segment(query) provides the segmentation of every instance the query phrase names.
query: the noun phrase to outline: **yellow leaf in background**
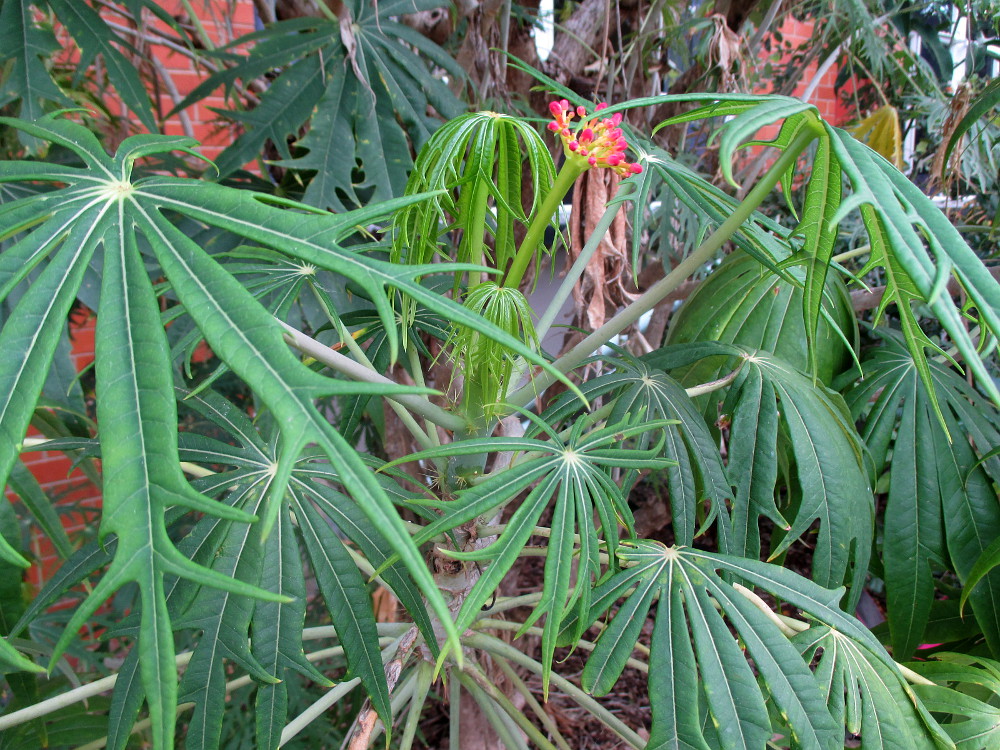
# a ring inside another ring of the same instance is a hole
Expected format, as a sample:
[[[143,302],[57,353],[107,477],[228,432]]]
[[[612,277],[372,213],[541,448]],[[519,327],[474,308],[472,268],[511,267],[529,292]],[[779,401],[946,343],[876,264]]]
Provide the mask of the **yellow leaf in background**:
[[[899,169],[903,169],[902,150],[902,138],[900,122],[898,112],[894,107],[885,106],[874,111],[855,126],[848,129],[855,137],[864,142],[875,151],[890,161]]]

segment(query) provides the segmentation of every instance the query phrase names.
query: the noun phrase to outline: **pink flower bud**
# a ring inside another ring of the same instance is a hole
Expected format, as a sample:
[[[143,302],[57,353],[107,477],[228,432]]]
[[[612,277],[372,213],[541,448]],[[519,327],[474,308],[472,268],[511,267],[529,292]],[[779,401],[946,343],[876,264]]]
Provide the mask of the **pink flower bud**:
[[[575,140],[568,142],[567,148],[568,147],[570,151],[576,151],[579,147],[579,142]]]
[[[608,107],[609,106],[607,102],[603,102],[596,105],[595,111],[599,111],[604,109]]]
[[[595,166],[597,162],[596,158],[592,156],[588,158],[588,162],[591,166]]]

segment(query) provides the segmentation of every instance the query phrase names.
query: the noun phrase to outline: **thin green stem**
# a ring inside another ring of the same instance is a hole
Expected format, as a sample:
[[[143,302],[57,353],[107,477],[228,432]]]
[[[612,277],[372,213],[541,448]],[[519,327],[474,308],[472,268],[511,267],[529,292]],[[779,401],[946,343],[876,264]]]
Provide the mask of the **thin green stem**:
[[[668,274],[632,303],[595,331],[586,337],[569,352],[552,363],[558,372],[567,373],[579,365],[596,351],[635,322],[712,258],[751,216],[789,168],[794,166],[800,154],[817,135],[812,128],[807,128],[798,134],[727,220],[695,250]],[[509,396],[508,402],[517,406],[526,406],[545,388],[555,382],[555,377],[543,371],[528,384]]]
[[[574,684],[553,672],[550,677],[552,684],[603,723],[631,746],[639,750],[646,746],[646,742],[634,731],[622,722],[611,712]],[[465,640],[468,646],[486,651],[505,658],[541,676],[543,671],[541,664],[527,655],[497,638],[480,633],[466,635]]]
[[[421,363],[415,346],[411,346],[406,349],[406,351],[411,370],[411,374],[417,387],[422,388],[427,388]],[[437,432],[436,427],[430,420],[424,418],[424,424],[428,437],[435,446],[440,446],[440,439]]]
[[[546,230],[566,195],[577,179],[587,168],[575,159],[567,159],[557,175],[550,190],[546,195],[532,221],[508,271],[502,283],[503,286],[517,288],[537,250]]]
[[[852,258],[862,255],[870,253],[871,249],[871,245],[865,245],[836,255],[831,258],[831,263],[841,263]]]
[[[511,631],[527,635],[542,637],[544,633],[543,628],[534,626],[526,628],[520,622],[494,619],[480,619],[475,625],[476,630],[500,630]],[[649,668],[648,664],[631,657],[626,660],[626,665],[648,675]],[[589,652],[596,648],[596,643],[585,639],[580,639],[573,644],[573,648],[579,648]]]
[[[521,696],[561,750],[571,750],[570,746],[559,730],[555,722],[537,701],[531,691],[506,660],[499,659],[495,662]]]
[[[200,43],[209,51],[214,50],[215,46],[204,25],[192,6],[189,0],[181,0],[182,6],[186,12]]]
[[[401,387],[398,383],[345,356],[279,320],[279,324],[284,328],[286,343],[330,368],[360,382],[364,382],[396,388]],[[465,419],[445,410],[418,394],[397,394],[385,394],[385,397],[402,405],[414,413],[450,431],[464,430],[468,426]]]
[[[583,274],[586,268],[621,208],[617,199],[606,207],[605,211],[582,250],[565,277],[540,319],[535,331],[539,340],[543,339],[568,298],[569,298],[576,283]],[[630,192],[634,190],[634,182],[626,181],[621,184],[619,191],[624,190]]]
[[[371,371],[377,371],[367,355],[347,329],[338,315],[330,308],[311,279],[308,285],[320,306],[323,310],[331,324],[335,327],[342,342],[353,356],[355,360]],[[425,450],[435,447],[425,431],[419,426],[413,417],[404,406],[390,399],[387,403],[420,446]]]
[[[501,708],[531,740],[537,747],[556,750],[555,746],[530,721],[525,714],[516,708],[507,696],[500,692],[485,674],[474,664],[470,662],[462,671],[472,682]]]

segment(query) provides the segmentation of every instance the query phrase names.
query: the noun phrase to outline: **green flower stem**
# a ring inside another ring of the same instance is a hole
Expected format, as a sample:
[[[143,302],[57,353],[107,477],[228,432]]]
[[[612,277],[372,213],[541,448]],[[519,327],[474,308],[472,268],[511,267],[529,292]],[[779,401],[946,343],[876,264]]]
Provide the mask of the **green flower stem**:
[[[583,273],[620,210],[620,201],[617,197],[606,208],[604,213],[575,261],[536,326],[536,333],[540,341],[543,339],[568,298],[569,298],[576,283]],[[634,190],[634,181],[626,181],[620,184],[619,195],[626,195]]]
[[[481,179],[477,181],[472,201],[472,217],[465,231],[464,239],[470,251],[466,261],[485,266],[485,260],[483,250],[486,228],[486,216],[488,208],[489,189],[485,180]],[[482,272],[469,272],[468,291],[470,292],[481,283]]]
[[[502,283],[503,286],[517,288],[537,250],[546,230],[566,195],[579,176],[589,168],[576,159],[567,159],[557,175],[550,190],[545,197],[528,229],[526,234]]]
[[[336,371],[358,381],[387,386],[398,387],[398,383],[333,350],[282,321],[278,321],[285,331],[285,340],[292,347]],[[466,420],[437,406],[425,398],[415,394],[395,394],[385,396],[425,419],[450,431],[464,430],[467,426]]]
[[[811,127],[799,133],[730,217],[681,263],[634,302],[585,338],[567,354],[553,362],[553,368],[567,374],[614,337],[634,323],[713,257],[750,217],[787,171],[793,168],[800,154],[817,135]],[[536,398],[539,392],[553,383],[556,379],[545,371],[528,384],[509,396],[508,402],[516,406],[524,407]]]

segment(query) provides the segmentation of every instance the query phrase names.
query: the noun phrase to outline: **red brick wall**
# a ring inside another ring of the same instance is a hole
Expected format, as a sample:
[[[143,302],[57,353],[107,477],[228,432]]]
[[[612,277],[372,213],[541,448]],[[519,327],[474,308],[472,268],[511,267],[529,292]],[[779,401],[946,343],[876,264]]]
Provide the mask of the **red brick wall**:
[[[227,44],[237,38],[255,30],[253,0],[193,0],[192,5],[202,13],[201,20],[209,37],[216,46]],[[220,90],[216,92],[185,110],[194,135],[203,145],[200,152],[209,158],[215,158],[235,137],[230,127],[218,121],[217,115],[209,108],[227,108]],[[163,46],[154,48],[154,53],[168,74],[182,97],[190,93],[207,75],[207,71],[195,69],[190,59],[181,53]],[[182,117],[175,116],[165,124],[165,132],[172,135],[187,134]],[[180,0],[161,0],[161,6],[171,14],[178,15],[184,12]],[[160,97],[164,111],[170,111],[175,103],[169,94],[163,92]],[[163,29],[163,24],[157,18],[155,25]],[[226,13],[230,5],[234,8],[232,13]]]

